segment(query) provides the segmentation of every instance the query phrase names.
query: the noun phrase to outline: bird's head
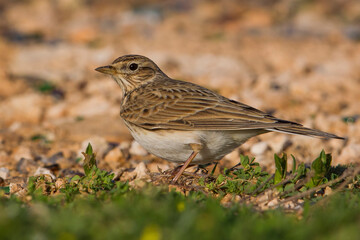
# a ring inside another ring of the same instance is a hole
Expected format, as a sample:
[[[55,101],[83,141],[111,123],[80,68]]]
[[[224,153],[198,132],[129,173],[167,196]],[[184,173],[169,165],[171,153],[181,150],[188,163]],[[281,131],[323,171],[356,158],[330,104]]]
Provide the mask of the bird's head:
[[[124,94],[133,90],[139,87],[144,84],[146,84],[155,80],[157,76],[163,76],[167,77],[153,61],[146,57],[139,55],[125,55],[120,57],[113,61],[113,63],[109,65],[96,68],[95,70],[102,73],[111,75],[114,80],[119,84]]]

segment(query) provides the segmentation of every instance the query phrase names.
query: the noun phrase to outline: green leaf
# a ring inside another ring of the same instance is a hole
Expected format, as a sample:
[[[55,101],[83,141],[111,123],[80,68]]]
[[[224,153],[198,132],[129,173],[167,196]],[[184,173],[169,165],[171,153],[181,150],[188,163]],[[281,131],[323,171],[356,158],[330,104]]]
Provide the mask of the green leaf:
[[[89,143],[86,149],[85,153],[83,153],[84,157],[85,157],[84,162],[83,168],[84,168],[85,175],[88,176],[93,172],[96,171],[97,167],[96,162],[96,155],[93,151],[91,144]]]
[[[300,163],[297,168],[296,171],[296,176],[293,180],[293,182],[295,182],[306,175],[306,168],[304,163]]]
[[[53,83],[46,81],[43,82],[37,86],[37,90],[43,93],[47,93],[53,91],[55,89],[55,85]]]
[[[284,187],[284,191],[289,191],[294,190],[294,185],[295,187],[294,183],[290,183],[288,184]]]
[[[318,158],[316,158],[313,162],[311,166],[311,171],[312,177],[307,186],[310,187],[318,186],[326,181],[326,177],[331,167],[331,163],[332,159],[331,154],[327,154],[322,150]]]
[[[71,182],[77,181],[81,179],[82,178],[78,175],[76,175],[71,178]]]
[[[225,179],[225,177],[221,174],[220,173],[216,180],[217,185],[218,184],[221,184]]]
[[[244,168],[249,165],[249,157],[248,156],[240,155],[240,160],[241,164]]]
[[[88,145],[86,149],[85,153],[89,155],[92,155],[93,153],[93,151],[92,146],[89,142]]]
[[[276,154],[274,154],[275,164],[276,167],[274,179],[274,184],[278,184],[279,183],[286,178],[287,168],[287,154],[286,156],[285,152],[281,158]]]

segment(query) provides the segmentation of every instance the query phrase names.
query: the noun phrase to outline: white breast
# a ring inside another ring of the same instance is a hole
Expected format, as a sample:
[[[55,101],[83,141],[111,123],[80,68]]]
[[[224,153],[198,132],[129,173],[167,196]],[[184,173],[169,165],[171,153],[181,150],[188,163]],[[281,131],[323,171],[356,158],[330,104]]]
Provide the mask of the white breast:
[[[261,133],[253,130],[233,131],[183,131],[161,130],[151,131],[132,126],[132,127],[127,124],[135,140],[149,152],[163,159],[174,162],[185,162],[192,152],[192,150],[189,144],[194,143],[201,144],[202,148],[193,161],[193,163],[207,163],[219,160],[250,138]]]

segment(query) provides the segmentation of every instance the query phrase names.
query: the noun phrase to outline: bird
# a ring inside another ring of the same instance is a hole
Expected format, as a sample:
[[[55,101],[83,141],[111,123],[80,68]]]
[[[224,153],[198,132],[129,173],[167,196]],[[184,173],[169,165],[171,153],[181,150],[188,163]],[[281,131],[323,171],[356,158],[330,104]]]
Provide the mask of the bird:
[[[219,161],[227,154],[231,152],[252,137],[269,132],[277,132],[323,138],[345,139],[333,134],[305,127],[298,123],[277,118],[269,114],[245,104],[225,97],[209,89],[193,83],[170,78],[150,59],[141,55],[124,55],[114,60],[111,64],[94,69],[101,73],[110,75],[120,87],[122,92],[120,111],[120,116],[136,141],[150,153],[165,160],[183,164],[172,179],[172,183],[176,183],[185,170],[189,165],[210,163]]]

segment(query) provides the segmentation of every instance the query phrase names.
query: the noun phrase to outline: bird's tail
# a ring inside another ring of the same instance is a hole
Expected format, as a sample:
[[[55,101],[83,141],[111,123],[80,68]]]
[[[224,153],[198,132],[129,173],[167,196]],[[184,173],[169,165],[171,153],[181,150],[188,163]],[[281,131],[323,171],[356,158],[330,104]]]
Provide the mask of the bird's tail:
[[[282,127],[275,127],[267,130],[272,131],[273,131],[291,134],[302,135],[314,137],[325,138],[331,138],[340,139],[344,140],[345,138],[329,133],[317,130],[304,127],[301,125],[293,124],[295,125],[291,125]]]

